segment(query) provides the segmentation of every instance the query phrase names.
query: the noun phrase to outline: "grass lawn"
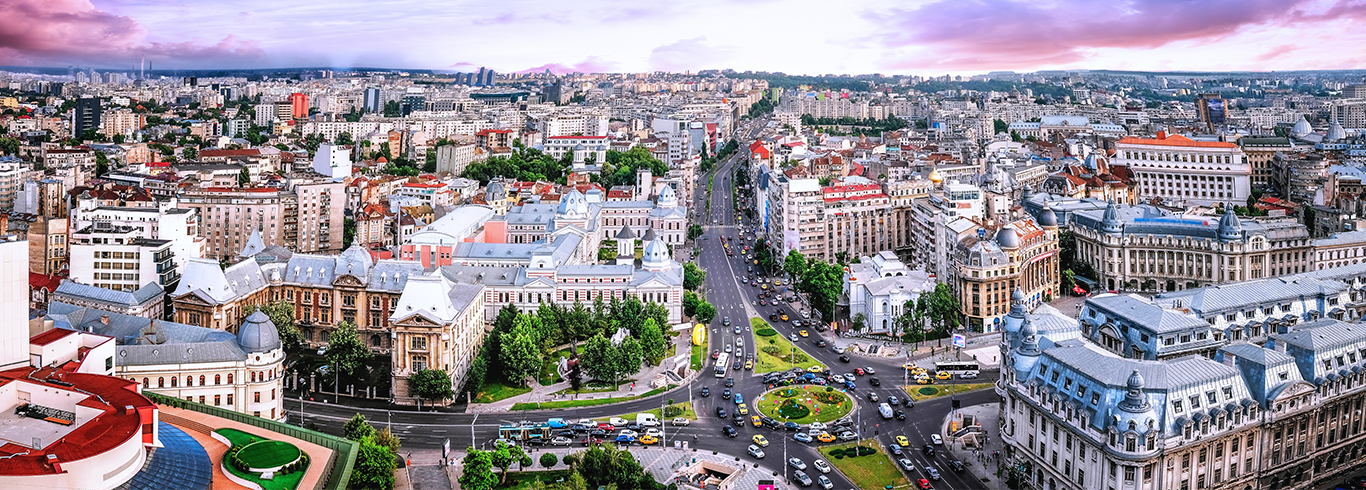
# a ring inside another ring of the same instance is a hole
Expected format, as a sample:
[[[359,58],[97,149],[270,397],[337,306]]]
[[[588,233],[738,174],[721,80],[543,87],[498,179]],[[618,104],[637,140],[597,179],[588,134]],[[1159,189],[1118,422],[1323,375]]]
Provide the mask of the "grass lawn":
[[[955,394],[961,394],[972,391],[993,388],[993,383],[961,383],[957,384],[911,385],[901,387],[911,398],[918,401]]]
[[[567,348],[555,352],[544,359],[538,377],[539,383],[543,386],[548,386],[563,381],[556,370],[560,359],[569,357],[570,352]]]
[[[833,458],[830,453],[837,449],[846,449],[851,448],[857,443],[850,443],[821,447],[819,451],[825,459],[850,480],[856,488],[869,489],[875,489],[884,488],[889,485],[898,488],[910,485],[903,472],[882,448],[874,441],[867,440],[859,442],[866,446],[870,444],[877,452],[869,455],[854,457]]]
[[[638,414],[643,413],[653,414],[664,425],[668,425],[673,417],[663,417],[659,408],[645,411],[607,417],[602,417],[595,419],[599,422],[608,422],[610,418],[615,417],[623,418],[629,421],[635,421]],[[690,420],[698,420],[697,415],[691,402],[684,401],[673,405],[684,409],[681,416]]]
[[[508,471],[506,484],[493,487],[497,489],[520,490],[529,488],[533,481],[539,481],[550,484],[569,477],[571,470],[553,470],[549,471]],[[499,471],[495,468],[495,477]],[[560,463],[556,466],[561,466],[564,464]]]
[[[838,419],[849,413],[855,404],[848,396],[838,389],[829,392],[825,391],[826,387],[814,386],[793,386],[777,388],[766,392],[755,400],[750,400],[752,408],[758,409],[763,414],[783,422],[791,421],[800,424],[808,424],[812,422],[830,422]],[[806,415],[790,418],[780,413],[779,406],[785,401],[790,399],[796,401]],[[817,397],[828,397],[838,400],[836,404],[831,404],[827,401],[821,401]],[[819,408],[819,413],[814,409]],[[789,394],[793,396],[783,396]]]
[[[510,410],[517,411],[569,408],[602,405],[634,400],[655,395],[677,386],[672,384],[665,388],[654,389],[637,396],[609,398],[585,400],[574,400],[532,403],[515,403]]]
[[[306,473],[307,468],[287,474],[282,475],[276,474],[272,480],[264,480],[260,478],[260,474],[242,471],[229,464],[223,464],[222,467],[236,476],[260,485],[264,490],[295,490]],[[222,428],[214,431],[230,440],[234,447],[249,444],[253,441],[267,441],[276,442],[266,438],[234,429]],[[296,458],[298,449],[293,446],[289,445],[293,450]],[[289,444],[281,442],[279,444]]]
[[[516,387],[508,386],[499,381],[487,381],[480,392],[473,399],[473,403],[491,403],[515,396],[527,393],[531,391],[531,387]]]
[[[583,383],[580,390],[576,391],[571,388],[561,390],[555,394],[565,395],[608,392],[617,391],[622,386],[634,382],[634,379],[626,379],[614,385],[612,383],[594,380]]]
[[[756,363],[754,373],[763,373],[788,370],[794,366],[791,356],[794,345],[780,335],[756,337]],[[796,358],[795,367],[809,368],[814,365],[826,369],[824,364],[816,361],[800,348],[796,348]],[[761,319],[751,319],[752,326],[756,331],[763,328],[769,328],[768,323]],[[765,347],[775,347],[780,355],[776,355],[765,351]]]

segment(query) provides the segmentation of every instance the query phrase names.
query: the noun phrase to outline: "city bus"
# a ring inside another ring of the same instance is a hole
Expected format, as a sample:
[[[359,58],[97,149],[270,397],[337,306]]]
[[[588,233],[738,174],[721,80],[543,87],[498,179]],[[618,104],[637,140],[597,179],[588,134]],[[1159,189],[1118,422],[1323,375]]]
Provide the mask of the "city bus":
[[[729,361],[730,353],[722,352],[715,362],[715,378],[722,378],[726,376],[727,368],[729,365]]]
[[[974,376],[979,373],[979,363],[974,361],[958,361],[954,362],[935,362],[935,369],[936,373],[946,373],[952,375],[960,375],[968,374]]]

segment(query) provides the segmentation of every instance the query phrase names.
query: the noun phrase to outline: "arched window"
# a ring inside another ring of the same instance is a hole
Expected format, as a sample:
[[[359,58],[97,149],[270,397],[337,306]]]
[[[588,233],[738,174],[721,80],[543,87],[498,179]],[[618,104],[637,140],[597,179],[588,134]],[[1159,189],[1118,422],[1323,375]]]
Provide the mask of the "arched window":
[[[204,387],[206,379],[204,375],[200,375],[202,376],[199,376],[199,385]]]
[[[150,387],[148,378],[144,377],[142,381],[142,384],[144,388],[148,388]]]
[[[214,382],[215,385],[220,385],[221,383],[221,375],[215,375]]]
[[[158,382],[158,388],[163,388],[165,384],[165,380],[164,377],[159,377]]]
[[[229,384],[233,384],[234,382],[234,374],[230,372],[227,376],[227,383]]]
[[[173,376],[171,379],[171,387],[177,387],[178,385],[178,376]]]

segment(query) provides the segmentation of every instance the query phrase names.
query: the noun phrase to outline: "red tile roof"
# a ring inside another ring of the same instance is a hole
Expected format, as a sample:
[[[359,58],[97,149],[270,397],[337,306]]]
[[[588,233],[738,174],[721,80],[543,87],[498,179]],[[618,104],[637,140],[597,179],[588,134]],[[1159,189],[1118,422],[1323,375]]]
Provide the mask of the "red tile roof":
[[[144,422],[151,424],[156,408],[151,400],[137,392],[137,384],[129,380],[105,375],[62,372],[51,367],[39,370],[23,367],[0,372],[0,386],[12,383],[25,383],[41,385],[44,389],[62,392],[85,398],[77,405],[103,411],[98,415],[86,421],[68,435],[54,442],[43,441],[47,446],[39,451],[14,444],[0,445],[0,457],[8,457],[0,468],[0,475],[28,476],[58,474],[47,456],[52,454],[58,464],[76,461],[100,455],[135,438],[146,440],[142,433]],[[66,386],[42,381],[50,376],[56,377],[82,391],[78,392]],[[126,406],[134,407],[132,411],[125,411]],[[83,393],[91,393],[99,396],[88,396]]]
[[[1126,137],[1116,142],[1119,144],[1128,144],[1162,146],[1197,147],[1214,148],[1237,148],[1237,144],[1226,142],[1215,142],[1195,141],[1181,135],[1168,135],[1164,132],[1159,132],[1156,139],[1146,139],[1131,137]]]
[[[45,346],[51,344],[51,343],[76,333],[76,331],[62,328],[55,328],[53,329],[30,338],[30,345]]]

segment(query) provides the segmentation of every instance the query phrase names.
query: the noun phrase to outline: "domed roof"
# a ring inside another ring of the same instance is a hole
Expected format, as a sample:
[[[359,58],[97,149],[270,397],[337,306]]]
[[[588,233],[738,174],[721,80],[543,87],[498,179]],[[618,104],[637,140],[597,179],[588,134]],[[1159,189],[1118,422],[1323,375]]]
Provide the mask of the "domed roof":
[[[385,157],[381,156],[376,159],[377,164],[378,163],[387,163],[388,161]]]
[[[561,197],[560,203],[557,209],[557,215],[563,217],[586,217],[588,209],[586,198],[577,189],[573,189],[567,194]]]
[[[997,232],[994,239],[999,247],[1005,249],[1011,249],[1020,247],[1020,238],[1013,224],[1007,224]]]
[[[1293,126],[1292,132],[1297,135],[1305,135],[1313,132],[1313,129],[1306,117],[1302,115],[1299,121]]]
[[[585,150],[585,146],[581,143],[578,144],[577,144],[573,147],[573,151],[581,151]]]
[[[507,196],[506,188],[501,181],[491,181],[486,187],[485,197],[487,202],[491,202],[505,199]]]
[[[247,317],[239,329],[237,336],[238,342],[242,349],[249,353],[255,353],[272,351],[281,347],[281,343],[278,330],[265,313],[259,310]]]
[[[1026,298],[1025,294],[1021,288],[1017,287],[1012,293],[1011,298],[1012,302],[1023,302]]]
[[[1221,240],[1236,240],[1242,238],[1242,233],[1241,224],[1235,213],[1229,210],[1220,219],[1218,230],[1218,235]]]
[[[1028,184],[1024,184],[1022,191],[1022,200],[1028,200],[1032,197],[1034,193],[1033,188]]]
[[[1122,231],[1122,223],[1119,221],[1118,210],[1114,202],[1110,201],[1104,213],[1102,221],[1101,231],[1108,233],[1118,233]]]
[[[1347,137],[1345,130],[1335,118],[1325,137],[1325,141],[1336,141],[1344,139]]]
[[[928,178],[932,183],[937,184],[941,183],[943,181],[943,177],[938,173],[937,169],[935,169],[929,174]]]
[[[658,206],[662,208],[672,208],[677,206],[677,195],[672,186],[668,186],[666,185],[660,193],[657,202]]]
[[[628,225],[623,224],[622,229],[616,234],[615,238],[619,240],[633,240],[637,237],[634,232],[630,229]]]
[[[1054,227],[1058,226],[1058,220],[1055,212],[1050,207],[1046,207],[1041,212],[1038,218],[1038,225],[1046,227]]]
[[[642,254],[642,265],[644,269],[659,270],[666,269],[669,267],[670,257],[668,246],[661,240],[652,240],[647,242]]]

